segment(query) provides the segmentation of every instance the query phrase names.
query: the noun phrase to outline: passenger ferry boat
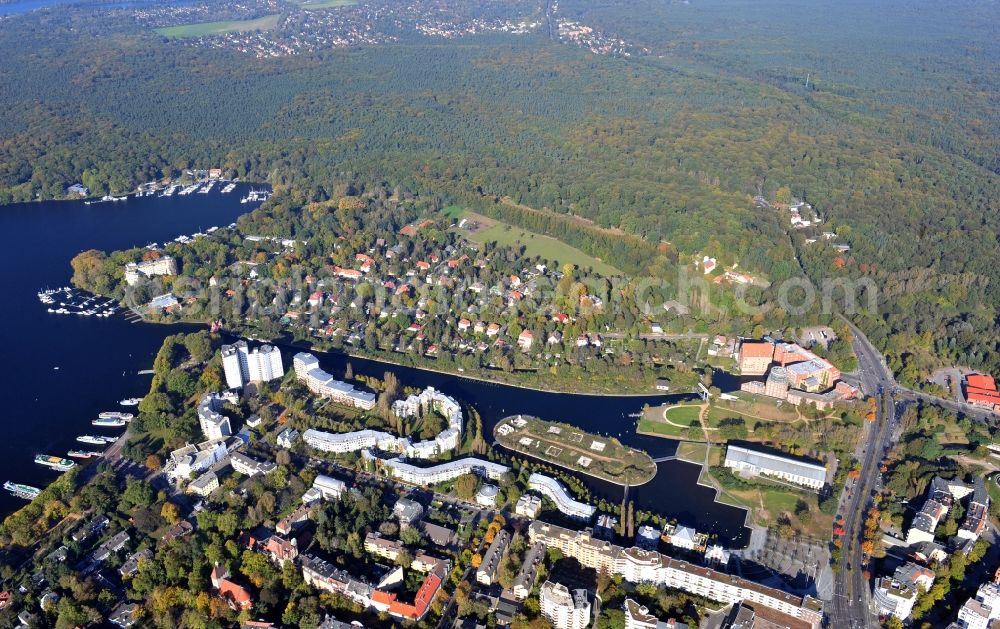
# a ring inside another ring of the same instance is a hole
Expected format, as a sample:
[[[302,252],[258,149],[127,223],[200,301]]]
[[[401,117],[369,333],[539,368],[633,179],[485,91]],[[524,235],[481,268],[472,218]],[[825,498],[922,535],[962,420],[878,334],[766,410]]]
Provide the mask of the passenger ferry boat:
[[[143,398],[135,397],[124,399],[119,402],[121,406],[137,406],[141,402]]]
[[[123,427],[127,424],[126,420],[118,418],[119,419],[99,418],[92,421],[92,425],[100,427]]]
[[[84,443],[96,445],[102,445],[105,443],[105,439],[99,436],[85,435],[81,435],[76,438],[77,441]]]
[[[10,481],[6,481],[3,486],[3,488],[15,496],[27,500],[33,499],[41,493],[41,489],[29,485],[14,483]]]
[[[98,417],[102,419],[119,419],[127,422],[133,419],[134,415],[130,413],[121,412],[117,411],[111,411],[107,412],[103,412],[99,413]]]
[[[34,459],[36,463],[49,467],[58,471],[68,471],[76,466],[76,462],[67,459],[45,454],[38,454]]]
[[[76,449],[68,451],[68,455],[69,457],[81,459],[88,459],[95,456],[101,456],[103,453]]]

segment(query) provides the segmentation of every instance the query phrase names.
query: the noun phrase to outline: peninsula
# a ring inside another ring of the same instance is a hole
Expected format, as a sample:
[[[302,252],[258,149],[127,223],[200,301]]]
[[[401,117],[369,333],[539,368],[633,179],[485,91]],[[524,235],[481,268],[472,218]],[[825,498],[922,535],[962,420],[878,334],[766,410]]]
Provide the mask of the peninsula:
[[[622,445],[617,439],[591,434],[571,425],[547,421],[527,415],[517,415],[504,418],[495,426],[494,435],[497,443],[513,451],[539,459],[545,462],[620,485],[641,485],[652,479],[656,473],[656,465],[647,453]]]

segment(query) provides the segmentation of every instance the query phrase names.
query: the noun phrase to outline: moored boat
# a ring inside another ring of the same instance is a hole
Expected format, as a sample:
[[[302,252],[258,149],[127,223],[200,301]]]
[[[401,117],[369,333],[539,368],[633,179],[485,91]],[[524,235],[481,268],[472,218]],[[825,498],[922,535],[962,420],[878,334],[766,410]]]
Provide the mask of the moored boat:
[[[58,471],[67,471],[75,467],[76,463],[68,459],[44,454],[35,455],[35,462],[37,463]]]
[[[36,497],[41,493],[41,489],[28,485],[6,481],[3,488],[15,496],[23,499],[30,500]]]

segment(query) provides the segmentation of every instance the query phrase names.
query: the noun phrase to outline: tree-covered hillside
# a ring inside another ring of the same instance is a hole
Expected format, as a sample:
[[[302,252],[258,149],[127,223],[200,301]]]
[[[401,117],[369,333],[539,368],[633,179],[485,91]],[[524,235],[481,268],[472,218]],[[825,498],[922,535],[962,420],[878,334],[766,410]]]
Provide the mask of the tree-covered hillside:
[[[171,43],[113,11],[59,9],[5,20],[0,27],[0,201],[62,196],[66,185],[81,180],[96,192],[119,191],[185,167],[222,165],[233,174],[296,189],[312,200],[329,198],[333,187],[349,181],[400,184],[524,223],[530,217],[499,200],[580,216],[658,244],[680,262],[707,254],[778,281],[796,275],[870,277],[881,286],[880,316],[861,320],[913,380],[940,359],[1000,370],[995,306],[1000,300],[998,251],[998,75],[995,6],[956,2],[926,7],[895,0],[872,7],[856,1],[831,7],[780,2],[595,3],[561,2],[560,15],[623,38],[645,52],[628,58],[598,55],[551,39],[544,34],[474,36],[449,41],[407,36],[397,43],[261,60],[237,52]],[[759,191],[772,200],[781,185],[813,204],[851,251],[843,256],[788,229],[787,213],[750,202]]]

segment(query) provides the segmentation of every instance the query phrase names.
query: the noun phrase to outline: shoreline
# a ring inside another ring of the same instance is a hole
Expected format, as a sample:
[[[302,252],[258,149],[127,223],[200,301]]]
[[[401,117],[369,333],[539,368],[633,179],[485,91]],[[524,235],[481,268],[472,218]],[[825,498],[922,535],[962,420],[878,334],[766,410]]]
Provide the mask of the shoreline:
[[[626,392],[570,391],[495,380],[480,376],[419,365],[410,365],[395,361],[387,357],[378,357],[332,349],[322,349],[312,346],[290,341],[252,339],[257,341],[275,345],[307,350],[314,353],[336,355],[365,360],[398,367],[414,369],[477,382],[553,394],[604,397],[667,397],[687,394],[679,393],[667,393],[654,390],[648,393]],[[125,308],[141,317],[141,322],[156,325],[186,325],[211,326],[211,322],[179,321],[151,321],[133,308]],[[251,340],[246,335],[224,327],[220,332],[237,338]]]

